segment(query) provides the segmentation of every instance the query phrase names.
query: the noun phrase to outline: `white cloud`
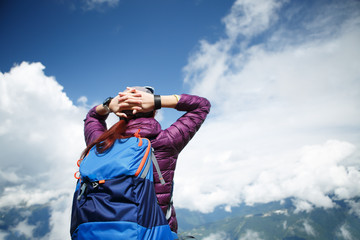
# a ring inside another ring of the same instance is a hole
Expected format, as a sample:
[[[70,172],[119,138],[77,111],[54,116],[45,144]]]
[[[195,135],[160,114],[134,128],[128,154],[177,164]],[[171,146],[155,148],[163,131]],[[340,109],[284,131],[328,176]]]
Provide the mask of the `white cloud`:
[[[17,226],[11,229],[10,231],[18,233],[23,235],[27,238],[32,238],[32,233],[35,228],[35,226],[29,225],[27,224],[26,219],[25,221],[19,222]]]
[[[226,240],[230,239],[226,236],[226,233],[222,232],[218,232],[220,233],[215,233],[211,234],[208,236],[203,238],[202,240]]]
[[[340,229],[336,232],[336,236],[341,239],[348,240],[352,240],[353,238],[351,233],[349,232],[348,228],[349,227],[345,224],[341,226]]]
[[[305,212],[309,212],[313,210],[314,206],[313,204],[306,200],[300,199],[295,199],[292,201],[296,209],[295,209],[294,213]]]
[[[61,195],[60,195],[56,198],[51,199],[50,203],[52,207],[52,212],[50,220],[51,231],[48,235],[47,239],[56,240],[69,239],[70,237],[70,229],[69,231],[71,219],[70,218],[70,213],[72,202],[72,195],[70,199],[69,200],[69,196],[65,194]]]
[[[284,1],[266,0],[237,0],[233,5],[230,14],[226,16],[223,20],[225,24],[226,28],[226,32],[230,39],[233,40],[241,35],[242,36],[251,37],[255,36],[260,33],[261,33],[269,27],[271,23],[277,21],[277,15],[273,13],[279,8]]]
[[[261,238],[259,233],[251,230],[247,230],[246,233],[241,236],[239,240],[261,240],[264,238]]]
[[[354,200],[349,200],[348,202],[351,208],[349,213],[352,214],[357,215],[355,216],[360,217],[360,202],[352,201]]]
[[[13,207],[20,203],[24,206],[31,206],[37,204],[45,204],[49,203],[53,213],[62,212],[58,217],[55,229],[60,229],[55,239],[69,239],[69,224],[70,206],[66,203],[71,202],[75,181],[73,175],[76,170],[76,162],[84,146],[83,140],[82,121],[85,114],[85,109],[75,107],[63,91],[63,87],[57,83],[54,77],[49,77],[44,74],[44,66],[40,63],[28,63],[24,62],[15,66],[7,73],[0,73],[0,126],[5,126],[0,132],[1,155],[0,162],[2,167],[0,173],[2,193],[0,197],[0,207]],[[29,234],[29,228],[20,226],[16,229],[21,228],[24,235]]]
[[[339,199],[350,199],[360,195],[359,149],[360,101],[360,48],[356,47],[360,38],[360,17],[354,6],[360,7],[355,1],[342,1],[341,8],[347,13],[347,17],[338,13],[338,4],[318,6],[310,11],[312,15],[299,16],[306,13],[296,14],[301,3],[283,10],[284,1],[266,1],[266,5],[261,5],[262,1],[236,1],[230,14],[224,18],[227,37],[212,43],[202,40],[197,51],[193,53],[184,69],[186,82],[192,86],[193,93],[209,97],[213,106],[211,115],[198,134],[180,156],[176,178],[175,202],[177,206],[208,212],[218,205],[236,206],[242,202],[249,204],[269,202],[295,196],[294,202],[298,211],[308,211],[315,207],[330,208],[336,206],[329,194]],[[326,9],[327,18],[319,21],[324,14],[321,9]],[[293,24],[295,18],[300,28]],[[294,40],[289,33],[294,33]],[[292,20],[292,24],[286,22]]]
[[[283,225],[283,229],[286,230],[287,228],[287,221],[284,221],[282,225]]]
[[[89,107],[87,105],[88,100],[86,96],[81,96],[81,97],[77,99],[77,101],[80,105],[81,103],[81,106],[85,107]]]
[[[316,233],[314,229],[310,224],[309,222],[305,220],[303,223],[304,229],[307,234],[313,237],[317,236],[316,235]]]
[[[119,4],[119,0],[84,0],[85,5],[85,9],[88,10],[98,9],[104,7],[104,6],[111,7],[115,7]]]

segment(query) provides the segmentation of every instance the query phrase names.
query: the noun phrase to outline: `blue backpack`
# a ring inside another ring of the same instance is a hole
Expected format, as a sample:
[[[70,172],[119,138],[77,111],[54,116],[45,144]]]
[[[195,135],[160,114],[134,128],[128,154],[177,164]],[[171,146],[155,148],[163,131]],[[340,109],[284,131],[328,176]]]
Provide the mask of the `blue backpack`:
[[[113,146],[105,152],[100,154],[96,152],[96,147],[92,148],[87,156],[81,161],[79,169],[80,177],[75,190],[73,201],[70,233],[72,239],[100,239],[109,240],[113,239],[140,240],[171,240],[178,239],[176,234],[171,231],[165,216],[157,202],[153,181],[153,162],[164,184],[160,171],[149,140],[145,138],[137,137],[116,140]]]

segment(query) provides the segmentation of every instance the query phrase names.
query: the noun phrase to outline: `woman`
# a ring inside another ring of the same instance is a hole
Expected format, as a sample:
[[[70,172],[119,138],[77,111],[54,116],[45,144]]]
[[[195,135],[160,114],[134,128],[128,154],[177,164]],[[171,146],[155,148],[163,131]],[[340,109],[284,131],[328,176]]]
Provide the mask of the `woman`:
[[[164,96],[154,95],[154,90],[150,87],[136,87],[129,88],[114,98],[107,98],[104,103],[92,108],[87,115],[85,120],[85,140],[88,148],[95,143],[98,138],[108,129],[105,121],[111,112],[120,117],[126,124],[119,124],[119,131],[123,131],[123,136],[131,136],[140,129],[140,135],[150,140],[155,152],[165,184],[161,184],[157,173],[154,171],[155,192],[160,206],[167,219],[172,231],[177,232],[178,225],[174,208],[172,204],[173,181],[178,155],[198,130],[204,121],[211,107],[210,103],[207,99],[197,96],[184,94],[180,95],[170,95]],[[158,121],[154,119],[155,111],[161,108],[173,108],[179,111],[186,112],[179,119],[166,129],[162,130]]]

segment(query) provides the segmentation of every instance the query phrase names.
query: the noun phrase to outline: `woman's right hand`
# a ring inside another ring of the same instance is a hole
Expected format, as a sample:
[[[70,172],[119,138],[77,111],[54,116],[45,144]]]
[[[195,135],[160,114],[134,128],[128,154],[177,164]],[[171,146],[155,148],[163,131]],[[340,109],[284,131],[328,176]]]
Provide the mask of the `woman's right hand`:
[[[141,108],[136,109],[136,112],[150,112],[154,110],[154,95],[146,92],[140,91],[136,89],[132,88],[127,88],[127,92],[128,91],[136,96],[139,96],[140,101],[141,99],[141,104],[138,106]]]
[[[120,117],[127,117],[126,113],[123,112],[126,111],[131,110],[133,115],[134,115],[139,112],[149,112],[154,110],[154,95],[146,92],[140,91],[136,89],[128,87],[124,92],[119,92],[118,96],[117,96],[113,99],[112,100],[109,105],[110,110]]]
[[[117,116],[122,117],[127,117],[127,116],[123,111],[131,110],[134,114],[140,110],[142,102],[141,98],[141,94],[138,93],[137,94],[135,90],[131,89],[128,88],[125,92],[120,92],[117,96],[113,98],[109,105],[109,109],[117,115]]]

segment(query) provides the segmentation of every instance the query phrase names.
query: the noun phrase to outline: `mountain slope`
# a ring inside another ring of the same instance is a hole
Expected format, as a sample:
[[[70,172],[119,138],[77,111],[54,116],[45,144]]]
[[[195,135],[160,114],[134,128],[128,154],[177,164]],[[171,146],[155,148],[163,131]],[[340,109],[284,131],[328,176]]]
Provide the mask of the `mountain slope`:
[[[339,202],[338,207],[330,209],[315,209],[308,213],[306,212],[294,213],[294,207],[290,205],[288,199],[287,204],[282,205],[278,202],[250,207],[243,206],[235,209],[233,213],[222,213],[222,215],[229,215],[224,218],[213,221],[215,215],[200,214],[197,217],[195,212],[190,213],[194,218],[191,222],[204,222],[204,224],[198,225],[192,229],[179,229],[181,234],[194,236],[198,239],[236,240],[241,239],[278,239],[289,240],[312,239],[320,240],[339,239],[360,239],[360,219],[350,211],[350,207],[344,202]],[[181,209],[179,216],[179,225],[189,227],[189,224],[181,224],[185,221],[189,222],[189,217],[184,219],[184,213]],[[219,212],[222,210],[218,209],[214,212]],[[216,215],[221,217],[221,214]]]

